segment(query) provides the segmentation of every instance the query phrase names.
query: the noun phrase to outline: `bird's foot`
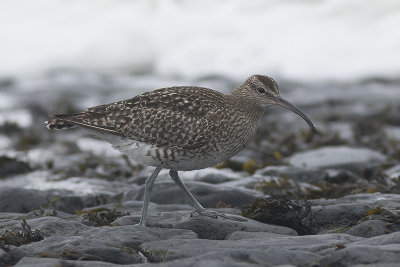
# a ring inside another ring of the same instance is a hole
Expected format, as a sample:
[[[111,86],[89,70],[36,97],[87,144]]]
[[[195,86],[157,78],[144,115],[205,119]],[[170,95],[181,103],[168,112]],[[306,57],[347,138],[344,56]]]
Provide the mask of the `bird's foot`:
[[[204,216],[216,219],[220,218],[218,217],[224,218],[229,220],[238,221],[242,221],[241,219],[230,216],[218,211],[202,209],[198,209],[191,212],[191,218],[196,213],[200,215],[200,216]]]
[[[147,227],[146,224],[145,224],[138,223],[134,224],[134,226],[141,228]]]

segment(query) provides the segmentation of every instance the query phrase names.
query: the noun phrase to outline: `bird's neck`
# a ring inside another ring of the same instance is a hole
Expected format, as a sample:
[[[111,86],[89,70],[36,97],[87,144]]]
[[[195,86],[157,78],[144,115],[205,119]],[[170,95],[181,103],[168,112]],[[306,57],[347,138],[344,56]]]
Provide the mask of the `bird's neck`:
[[[256,122],[254,123],[258,123],[258,120],[263,116],[264,112],[264,108],[259,105],[256,101],[249,97],[244,94],[239,94],[241,93],[235,91],[230,94],[226,95],[227,100],[230,105],[236,112],[241,113],[245,116],[250,120]]]

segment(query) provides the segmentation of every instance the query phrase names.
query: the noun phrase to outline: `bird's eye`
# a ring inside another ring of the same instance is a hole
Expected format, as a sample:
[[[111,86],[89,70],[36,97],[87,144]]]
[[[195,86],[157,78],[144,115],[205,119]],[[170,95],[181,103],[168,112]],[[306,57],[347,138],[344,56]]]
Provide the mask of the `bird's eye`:
[[[257,90],[257,92],[261,94],[265,93],[265,92],[264,88],[260,87],[258,87]]]

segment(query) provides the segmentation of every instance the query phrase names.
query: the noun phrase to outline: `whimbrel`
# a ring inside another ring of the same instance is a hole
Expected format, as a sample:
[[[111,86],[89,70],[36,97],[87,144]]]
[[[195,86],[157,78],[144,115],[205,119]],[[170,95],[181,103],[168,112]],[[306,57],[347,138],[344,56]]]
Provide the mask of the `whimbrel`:
[[[148,207],[151,193],[155,180],[162,168],[169,169],[169,173],[172,179],[184,192],[191,200],[196,212],[202,215],[214,217],[221,216],[225,214],[204,209],[183,183],[178,175],[178,171],[184,171],[200,169],[216,165],[228,159],[243,149],[253,138],[258,127],[258,123],[264,112],[265,108],[275,105],[281,106],[298,114],[306,121],[313,131],[317,131],[314,125],[302,111],[281,97],[276,82],[268,76],[252,75],[241,85],[230,94],[224,94],[207,88],[187,86],[180,86],[159,89],[139,95],[129,99],[108,104],[92,107],[81,113],[71,114],[54,115],[51,120],[46,122],[48,129],[62,129],[79,126],[89,129],[137,162],[156,167],[153,173],[146,179],[142,213],[140,223],[141,228],[146,225]]]

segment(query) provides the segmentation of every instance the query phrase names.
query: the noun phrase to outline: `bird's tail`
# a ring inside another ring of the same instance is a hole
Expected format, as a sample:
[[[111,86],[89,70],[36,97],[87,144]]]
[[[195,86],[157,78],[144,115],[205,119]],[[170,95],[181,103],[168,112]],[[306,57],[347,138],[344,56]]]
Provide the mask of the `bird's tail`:
[[[78,126],[77,125],[68,121],[68,118],[70,118],[77,114],[72,114],[70,115],[54,115],[51,120],[45,122],[47,128],[51,130],[58,130],[70,128]]]

